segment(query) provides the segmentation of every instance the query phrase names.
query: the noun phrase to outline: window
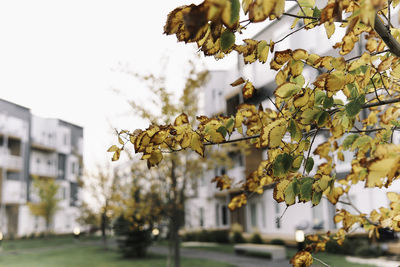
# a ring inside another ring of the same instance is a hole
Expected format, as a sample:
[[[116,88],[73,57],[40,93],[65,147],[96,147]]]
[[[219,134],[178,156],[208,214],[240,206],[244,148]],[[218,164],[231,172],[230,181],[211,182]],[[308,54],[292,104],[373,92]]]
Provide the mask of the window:
[[[236,95],[226,100],[227,107],[227,116],[235,115],[236,113],[236,108],[240,103],[240,99],[239,94]]]
[[[65,179],[65,168],[66,156],[63,154],[58,154],[58,179]]]
[[[78,184],[76,183],[71,182],[70,185],[70,205],[72,206],[76,206],[78,199]]]
[[[204,208],[201,207],[200,210],[200,227],[203,227],[204,225]]]
[[[39,164],[40,164],[41,160],[40,162],[40,158],[36,158],[36,163]]]
[[[281,228],[280,215],[280,207],[279,203],[275,202],[274,201],[275,205],[275,211],[276,219],[275,224],[276,222],[276,228],[279,229]]]
[[[262,219],[261,217],[262,223],[262,225],[265,229],[266,225],[266,221],[265,206],[263,202],[261,204],[261,215]]]
[[[52,164],[51,160],[48,160],[47,162],[48,166],[51,166]]]
[[[14,172],[8,171],[7,174],[7,180],[20,180],[20,173],[18,172]]]
[[[239,152],[229,152],[228,155],[231,159],[235,167],[236,166],[244,166],[243,158],[241,153]]]
[[[72,162],[71,170],[72,174],[75,174],[76,173],[76,169],[75,171],[76,167],[76,163],[74,162]]]
[[[216,214],[215,219],[216,217],[216,226],[219,227],[220,225],[220,220],[219,211],[220,205],[218,204],[216,204],[216,208],[215,210]]]
[[[222,225],[228,225],[228,210],[226,205],[224,205],[220,208],[222,208]]]
[[[68,138],[67,134],[65,134],[63,135],[64,139],[63,137],[64,143],[64,145],[68,145]]]
[[[254,227],[252,228],[257,227],[257,209],[256,209],[257,207],[255,203],[251,203],[253,204],[250,204],[251,222],[251,226]]]

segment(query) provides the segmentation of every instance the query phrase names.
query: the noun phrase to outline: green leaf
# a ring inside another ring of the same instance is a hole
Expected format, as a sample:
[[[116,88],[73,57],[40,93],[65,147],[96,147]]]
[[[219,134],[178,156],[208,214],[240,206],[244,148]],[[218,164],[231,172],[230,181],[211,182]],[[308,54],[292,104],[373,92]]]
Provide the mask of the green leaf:
[[[300,189],[299,182],[296,178],[290,182],[285,190],[284,194],[285,196],[285,201],[288,206],[289,206],[295,203],[296,199],[296,197],[299,193]]]
[[[365,101],[365,97],[366,96],[362,95],[360,96],[359,96],[355,99],[351,101],[345,106],[345,110],[346,114],[350,117],[354,117],[355,116],[359,113],[362,108],[362,104],[363,105]]]
[[[320,18],[321,14],[321,10],[319,10],[316,6],[313,11],[313,17],[315,17]]]
[[[240,7],[240,1],[238,0],[230,0],[231,4],[231,15],[230,20],[231,24],[233,24],[239,19]]]
[[[293,161],[293,157],[290,155],[286,153],[285,153],[277,156],[273,164],[273,172],[274,176],[279,177],[284,175],[288,173],[291,168]]]
[[[344,150],[346,150],[350,148],[354,142],[359,136],[358,134],[350,134],[352,135],[348,135],[344,140],[342,144]]]
[[[234,45],[235,41],[235,34],[228,30],[225,30],[221,35],[220,39],[221,47],[222,51],[224,52],[228,50]]]
[[[225,137],[227,133],[227,128],[223,126],[220,126],[217,130],[217,132],[219,132]]]
[[[313,206],[315,206],[319,204],[322,197],[322,192],[318,192],[314,191],[312,195],[312,202]]]
[[[326,110],[327,109],[331,108],[333,106],[334,102],[334,101],[333,97],[327,97],[324,99],[323,106]]]
[[[316,117],[318,127],[323,127],[327,122],[329,117],[329,113],[326,111],[322,111],[317,115],[317,119]]]
[[[315,91],[315,104],[317,105],[321,105],[326,97],[326,94],[323,92],[319,90],[317,91]]]
[[[295,77],[290,76],[292,77],[290,77],[290,82],[294,82],[295,83],[301,87],[305,84],[305,79],[303,75],[299,75]]]
[[[372,140],[373,139],[369,136],[361,136],[361,137],[354,141],[352,145],[351,150],[353,151],[358,148],[360,149],[361,148],[366,145],[370,144],[370,143]]]
[[[298,157],[297,155],[293,161],[292,166],[292,171],[297,171],[301,166],[302,160],[303,162],[304,156],[302,155],[298,155]]]
[[[299,127],[294,120],[291,119],[288,126],[288,130],[291,135],[291,139],[298,142],[301,140],[302,136],[302,135],[301,131]]]
[[[282,84],[274,91],[275,96],[282,98],[288,98],[299,92],[301,89],[301,87],[295,83],[287,82]]]
[[[307,202],[311,200],[312,194],[312,188],[314,180],[314,179],[310,177],[306,177],[300,180],[301,185],[300,186],[300,201],[304,201]]]
[[[305,165],[306,171],[308,173],[312,170],[314,165],[314,161],[313,158],[309,157],[306,162],[306,167]]]
[[[358,95],[358,91],[356,87],[353,83],[349,83],[351,84],[347,84],[347,89],[349,90],[350,94],[350,99],[354,99],[358,97],[359,93]]]

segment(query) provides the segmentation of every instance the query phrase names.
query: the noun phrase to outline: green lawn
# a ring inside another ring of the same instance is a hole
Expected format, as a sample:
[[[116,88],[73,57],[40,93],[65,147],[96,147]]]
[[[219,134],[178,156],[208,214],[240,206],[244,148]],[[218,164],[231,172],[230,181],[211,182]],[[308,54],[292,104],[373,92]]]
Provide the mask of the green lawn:
[[[345,255],[330,254],[330,253],[321,252],[314,255],[312,255],[333,267],[339,266],[348,267],[370,267],[374,265],[357,264],[349,262],[345,260]],[[222,252],[227,253],[234,253],[233,244],[220,244],[219,245],[206,247],[202,246],[196,247],[191,247],[189,248]],[[297,251],[297,249],[287,248],[287,254],[289,260]],[[313,266],[325,266],[316,260],[315,259]],[[261,255],[253,255],[256,256],[263,256]],[[269,255],[264,255],[267,256]]]
[[[127,266],[150,267],[166,266],[166,256],[152,255],[145,259],[123,259],[116,250],[112,249],[106,251],[99,246],[87,241],[77,243],[71,238],[48,238],[50,239],[6,241],[4,243],[4,250],[0,255],[0,266],[15,267],[55,267],[53,266],[62,267],[87,267],[91,266],[102,267],[123,267]],[[199,267],[209,266],[212,267],[230,267],[230,265],[212,261],[196,259],[182,259],[182,266]]]
[[[374,265],[358,264],[346,261],[345,259],[345,255],[341,255],[328,253],[324,252],[318,252],[320,253],[313,254],[313,256],[321,260],[325,263],[333,267],[337,266],[352,267],[367,267],[376,266]],[[287,254],[290,259],[297,251],[298,250],[294,249],[289,248],[288,250],[287,248]],[[316,260],[314,260],[314,262],[313,266],[325,266]]]

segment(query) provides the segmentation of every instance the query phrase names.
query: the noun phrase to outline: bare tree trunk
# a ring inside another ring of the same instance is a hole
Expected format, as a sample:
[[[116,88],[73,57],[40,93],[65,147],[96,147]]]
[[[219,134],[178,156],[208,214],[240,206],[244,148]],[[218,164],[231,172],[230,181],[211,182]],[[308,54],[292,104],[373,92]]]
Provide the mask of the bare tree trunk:
[[[172,191],[173,195],[172,200],[172,212],[170,220],[171,230],[170,235],[171,233],[171,240],[173,244],[174,256],[174,267],[180,267],[180,247],[179,236],[180,220],[180,216],[178,204],[177,178],[175,172],[175,163],[174,159],[172,159],[171,163],[171,173]]]
[[[106,250],[107,248],[107,238],[106,231],[107,221],[106,212],[103,212],[101,215],[101,229],[103,245]]]

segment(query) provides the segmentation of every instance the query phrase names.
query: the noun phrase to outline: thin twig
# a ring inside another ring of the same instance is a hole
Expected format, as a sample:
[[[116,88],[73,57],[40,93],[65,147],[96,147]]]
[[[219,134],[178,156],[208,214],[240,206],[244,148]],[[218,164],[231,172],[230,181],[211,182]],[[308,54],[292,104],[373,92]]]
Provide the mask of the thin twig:
[[[319,18],[318,17],[306,16],[306,15],[304,16],[298,15],[287,13],[283,13],[283,15],[284,15],[297,18],[302,19],[306,19],[319,20]]]
[[[376,74],[376,71],[374,74],[370,79],[374,88],[375,95],[379,103],[382,101],[380,100],[377,92],[377,89],[373,80],[373,79]]]
[[[282,115],[283,117],[284,115],[282,112],[273,100],[268,96],[267,97],[270,101],[275,107]]]
[[[305,17],[306,15],[305,11],[304,11],[302,6],[299,4],[298,0],[295,0],[297,4]]]
[[[304,164],[303,172],[303,176],[304,176],[306,168],[306,165],[310,155],[313,143],[314,143],[316,136],[319,130],[319,129],[318,127],[314,135],[310,145],[310,148],[309,148],[306,160]]]
[[[314,256],[313,255],[313,259],[317,260],[319,262],[325,266],[329,267],[331,266],[321,260],[317,258]]]
[[[390,49],[387,49],[385,50],[371,53],[370,55],[372,56],[377,55],[383,53],[390,52]],[[363,55],[357,55],[359,56],[355,56],[344,61],[347,62],[348,62],[359,58]]]
[[[228,140],[218,143],[208,142],[203,144],[206,146],[210,145],[223,144],[231,143],[236,142],[243,141],[251,139],[258,138],[260,137],[259,133],[258,135],[248,136],[240,138]]]
[[[291,35],[303,29],[311,24],[316,23],[316,21],[312,22],[311,22],[305,25],[304,25],[301,27],[288,34],[281,39],[274,43],[276,44],[284,40]]]

